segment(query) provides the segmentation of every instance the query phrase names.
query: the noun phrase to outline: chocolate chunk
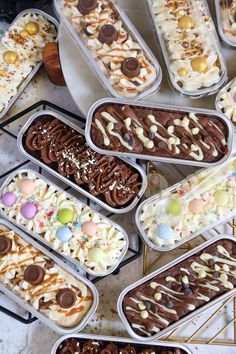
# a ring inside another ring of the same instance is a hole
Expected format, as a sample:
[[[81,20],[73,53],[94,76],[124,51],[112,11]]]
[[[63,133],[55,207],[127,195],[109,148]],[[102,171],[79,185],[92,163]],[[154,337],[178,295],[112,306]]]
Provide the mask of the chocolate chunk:
[[[148,136],[149,138],[149,139],[153,140],[155,138],[155,134],[153,132],[149,132]]]
[[[213,268],[215,264],[215,261],[212,259],[210,259],[208,263],[210,267],[212,267]]]
[[[24,276],[24,280],[26,281],[32,285],[37,285],[41,283],[43,281],[45,273],[42,267],[41,267],[37,265],[30,265],[25,269]]]
[[[12,244],[12,240],[5,236],[0,236],[0,255],[4,255],[8,253],[9,250],[11,250]]]
[[[165,305],[168,309],[172,309],[174,306],[173,302],[171,300],[167,300],[165,303]]]
[[[135,58],[132,57],[125,59],[122,64],[121,70],[123,74],[129,78],[132,78],[138,76],[140,73],[140,64],[138,60]]]
[[[79,0],[78,9],[82,15],[86,15],[88,14],[97,7],[98,3],[97,5],[97,0]]]
[[[189,288],[190,284],[189,286],[189,283],[183,283],[183,287],[186,289]]]
[[[67,309],[71,308],[75,303],[76,301],[76,295],[73,290],[66,288],[68,289],[61,289],[57,294],[56,299],[60,307]]]
[[[188,296],[192,295],[192,290],[190,288],[186,288],[185,290],[184,288],[184,294]]]
[[[144,301],[144,305],[145,305],[147,310],[149,310],[151,307],[151,305],[149,301]]]
[[[106,44],[110,45],[115,41],[117,41],[118,37],[118,33],[116,29],[113,25],[109,24],[105,25],[103,25],[100,29],[98,36],[99,41],[103,44],[105,43]]]
[[[217,271],[213,273],[213,277],[215,278],[219,278],[220,277],[220,273],[221,272]]]
[[[129,142],[131,138],[131,136],[127,133],[125,133],[123,139],[127,142]]]

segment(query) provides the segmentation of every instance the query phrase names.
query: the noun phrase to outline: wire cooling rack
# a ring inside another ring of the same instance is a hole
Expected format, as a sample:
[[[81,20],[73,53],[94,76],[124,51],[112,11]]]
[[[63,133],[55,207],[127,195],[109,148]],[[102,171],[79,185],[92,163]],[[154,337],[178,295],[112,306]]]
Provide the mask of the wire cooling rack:
[[[179,342],[177,343],[194,344],[217,345],[232,347],[232,346],[236,346],[236,296],[234,295],[225,300],[222,304],[217,306],[205,320],[190,334],[186,337],[179,336],[176,332],[181,332],[181,326],[178,328],[170,332],[165,336],[160,338],[162,341]],[[163,252],[155,252],[155,257],[153,258],[153,252],[149,250],[147,246],[144,244],[143,259],[143,274],[144,276],[157,269],[164,264],[166,264],[172,256],[172,260],[176,256],[173,251],[167,253]],[[232,306],[232,316],[227,319],[226,323],[218,328],[215,333],[208,336],[208,329],[212,322],[213,321],[217,321],[217,316],[222,316],[222,312],[227,306]],[[157,175],[159,181],[164,179],[168,185],[170,183],[169,174],[163,171],[160,167],[155,164],[147,162],[147,174],[149,178],[153,173]],[[234,219],[226,223],[227,228],[229,231],[228,233],[236,236],[236,220]],[[178,248],[179,254],[190,251],[194,247],[194,242],[190,242]],[[172,164],[171,168],[184,179],[186,176],[180,168]],[[219,338],[228,330],[232,328],[233,327],[231,332],[232,334],[230,339],[224,339]],[[197,238],[197,244],[206,241],[206,237],[202,235]],[[210,233],[217,235],[221,234],[218,228],[213,228]],[[158,193],[161,189],[159,183],[153,193]],[[148,188],[155,189],[155,186],[150,186],[149,184]],[[203,338],[203,335],[208,338]]]
[[[17,114],[6,120],[0,124],[0,135],[7,135],[8,139],[8,144],[12,144],[16,145],[17,133],[20,129],[22,124],[26,122],[27,118],[31,116],[35,111],[45,110],[46,109],[53,110],[59,113],[70,120],[72,120],[83,128],[85,124],[85,119],[82,117],[68,111],[54,104],[44,100],[38,102]],[[139,236],[135,234],[136,239],[133,245],[129,247],[127,255],[116,270],[111,274],[115,275],[119,273],[121,268],[125,266],[133,261],[138,258],[142,254],[143,250],[143,245],[141,240]],[[37,320],[37,318],[32,316],[31,313],[28,313],[25,318],[3,306],[0,306],[0,312],[1,312],[15,319],[20,322],[25,324],[29,324]],[[28,159],[18,163],[13,167],[9,169],[9,166],[4,166],[4,171],[0,175],[0,181],[2,182],[8,175],[16,170],[25,166],[31,162]],[[103,279],[105,277],[92,277],[86,274],[82,274],[87,277],[94,283],[95,283]],[[112,218],[115,214],[102,211],[102,213],[108,217],[108,218]],[[39,173],[44,173],[43,169],[33,164],[33,168],[38,170]],[[86,204],[90,206],[90,199],[83,197]],[[65,186],[64,188],[66,191],[70,190],[74,191],[71,187]],[[53,178],[50,174],[49,178]],[[14,126],[14,129],[11,127]]]

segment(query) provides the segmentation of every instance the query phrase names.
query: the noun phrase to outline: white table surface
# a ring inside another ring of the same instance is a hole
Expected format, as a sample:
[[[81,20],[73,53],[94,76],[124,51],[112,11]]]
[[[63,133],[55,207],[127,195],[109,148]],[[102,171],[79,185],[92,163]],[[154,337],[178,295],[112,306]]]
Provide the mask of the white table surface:
[[[56,87],[49,82],[43,70],[40,71],[16,103],[5,119],[41,99],[46,99],[75,113],[79,113],[79,106],[84,115],[96,98],[106,96],[92,74],[88,79],[86,72],[86,63],[81,64],[82,59],[76,48],[73,48],[73,56],[69,56],[76,64],[77,70],[70,70],[73,66],[69,65],[70,71],[75,79],[73,85],[69,85],[73,92],[74,102],[67,88]],[[119,275],[109,277],[101,281],[97,285],[100,296],[100,304],[96,315],[84,332],[111,335],[128,336],[118,317],[116,310],[116,301],[121,290],[126,286],[140,278],[142,274],[142,257],[131,264],[123,268]],[[59,336],[38,321],[30,325],[24,325],[0,313],[0,354],[50,354],[53,343]],[[160,56],[151,34],[150,23],[144,16],[144,0],[120,0],[125,6],[128,13],[156,54]],[[183,105],[190,105],[214,108],[214,96],[199,100],[191,101],[175,94],[170,90],[165,75],[160,92],[147,99],[155,101]],[[7,170],[9,165],[13,165],[24,159],[19,153],[15,146],[10,145],[9,139],[4,133],[0,138],[0,173]],[[208,338],[218,331],[232,316],[232,307],[227,305],[216,319],[210,322],[207,329],[200,335]],[[189,346],[193,353],[204,354],[236,354],[236,347],[203,346],[194,344]],[[186,335],[195,330],[198,324],[203,322],[211,313],[210,309],[179,329],[179,334]],[[234,51],[228,49],[224,49],[229,69],[229,78],[236,74],[235,60],[233,64]],[[125,226],[129,234],[135,234],[134,224],[130,221],[130,214],[115,219]],[[25,312],[4,295],[0,295],[0,304],[15,310],[19,313]],[[9,131],[16,132],[26,119],[10,124]],[[63,56],[66,48],[71,51],[71,42],[65,41],[61,49]],[[229,328],[221,338],[231,338],[233,328]],[[191,172],[191,168],[181,167],[185,173]],[[80,89],[75,92],[73,88],[74,84]]]

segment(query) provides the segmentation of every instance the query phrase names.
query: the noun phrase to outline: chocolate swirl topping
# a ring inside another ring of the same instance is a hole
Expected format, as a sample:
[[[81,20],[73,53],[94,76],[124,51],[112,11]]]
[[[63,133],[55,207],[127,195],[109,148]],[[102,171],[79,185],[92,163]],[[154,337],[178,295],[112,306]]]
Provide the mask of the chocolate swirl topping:
[[[123,301],[123,311],[133,330],[139,335],[144,337],[154,335],[200,307],[226,293],[236,287],[236,247],[234,242],[227,240],[221,240],[207,247],[203,250],[156,276],[127,293]]]
[[[218,161],[224,157],[228,152],[227,139],[228,134],[226,125],[221,120],[216,117],[185,112],[178,112],[165,109],[150,109],[136,106],[117,104],[107,104],[99,108],[95,113],[92,121],[91,138],[96,146],[103,149],[115,151],[157,156],[205,162],[213,162]]]
[[[62,342],[57,350],[56,354],[72,354],[76,353],[83,354],[140,354],[146,354],[150,353],[155,354],[185,354],[184,350],[178,348],[168,347],[162,347],[158,346],[158,344],[153,347],[151,346],[147,348],[146,345],[141,344],[130,344],[118,342],[103,341],[78,339],[79,338],[68,338]]]
[[[141,176],[124,162],[117,158],[110,156],[100,155],[88,147],[83,136],[56,118],[49,116],[41,116],[39,120],[30,127],[25,134],[23,141],[27,152],[38,159],[42,159],[45,164],[50,166],[54,170],[83,188],[96,197],[105,202],[110,206],[116,208],[124,207],[131,203],[138,194],[140,190],[141,182]]]

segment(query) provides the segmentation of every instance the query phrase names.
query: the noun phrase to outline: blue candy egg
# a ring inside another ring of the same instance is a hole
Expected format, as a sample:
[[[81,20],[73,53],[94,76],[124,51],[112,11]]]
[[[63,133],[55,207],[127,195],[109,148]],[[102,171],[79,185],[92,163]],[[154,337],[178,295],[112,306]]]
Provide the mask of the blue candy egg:
[[[57,239],[61,241],[62,242],[66,242],[70,240],[72,236],[72,233],[70,229],[68,228],[70,227],[65,226],[60,228],[59,228],[56,233],[56,235]]]
[[[160,224],[157,228],[157,235],[160,239],[165,240],[170,240],[173,236],[173,231],[170,225],[166,224]]]

